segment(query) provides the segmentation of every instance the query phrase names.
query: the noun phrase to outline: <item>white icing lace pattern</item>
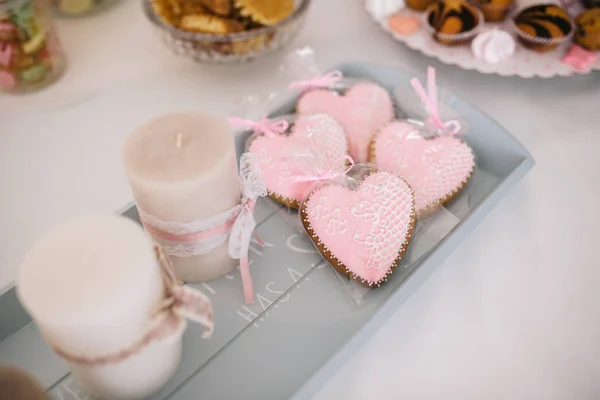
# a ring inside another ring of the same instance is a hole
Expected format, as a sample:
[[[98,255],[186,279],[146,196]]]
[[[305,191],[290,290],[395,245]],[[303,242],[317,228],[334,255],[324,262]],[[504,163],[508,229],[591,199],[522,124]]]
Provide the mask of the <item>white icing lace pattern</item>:
[[[310,126],[320,134],[314,135],[314,140],[317,154],[321,157],[315,160],[317,165],[313,165],[313,168],[317,167],[322,172],[330,170],[344,170],[346,161],[343,157],[347,154],[348,150],[343,129],[335,120],[328,115],[325,114],[311,115],[307,118],[311,121]],[[325,165],[318,165],[321,159]],[[335,135],[330,133],[335,131]]]
[[[373,269],[390,268],[394,263],[399,251],[405,245],[408,228],[411,223],[413,198],[405,183],[390,173],[380,172],[375,177],[374,185],[368,183],[363,192],[372,194],[373,200],[364,200],[351,209],[351,214],[356,217],[363,218],[371,223],[368,234],[362,239],[359,232],[352,237],[354,242],[363,244],[369,252],[370,257],[364,265],[366,269]]]
[[[291,157],[282,159],[279,163],[280,169],[279,178],[281,186],[288,185],[297,177],[316,177],[339,171],[343,172],[347,166],[345,156],[349,153],[346,138],[343,128],[332,118],[326,114],[316,114],[308,116],[301,116],[297,122],[295,135],[309,138],[302,146],[295,149]],[[265,153],[261,154],[260,164],[266,168],[272,169],[276,166],[274,161]],[[294,174],[294,170],[298,170],[299,174]],[[298,126],[303,127],[298,130]]]

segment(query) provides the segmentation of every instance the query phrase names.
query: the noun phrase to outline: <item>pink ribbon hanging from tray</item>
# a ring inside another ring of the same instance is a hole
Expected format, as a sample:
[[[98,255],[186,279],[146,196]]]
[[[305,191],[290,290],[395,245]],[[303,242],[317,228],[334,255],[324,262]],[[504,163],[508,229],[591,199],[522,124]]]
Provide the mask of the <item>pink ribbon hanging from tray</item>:
[[[459,134],[461,129],[461,123],[457,120],[442,121],[440,117],[438,104],[436,78],[435,68],[429,66],[427,72],[427,81],[428,89],[427,93],[420,81],[416,78],[412,78],[410,82],[415,91],[427,108],[428,116],[427,123],[433,125],[442,132],[454,135]]]
[[[142,220],[142,224],[149,234],[155,238],[178,243],[194,243],[214,237],[229,232],[228,252],[232,258],[240,260],[240,268],[245,299],[246,303],[254,303],[254,297],[253,282],[250,274],[248,254],[253,234],[260,246],[264,246],[263,242],[255,235],[254,231],[256,224],[254,217],[254,210],[257,199],[267,195],[266,185],[256,157],[250,153],[244,153],[240,160],[240,182],[242,190],[242,198],[240,204],[236,207],[237,211],[226,221],[222,224],[200,232],[183,235],[165,232],[150,225]]]
[[[336,70],[327,74],[320,76],[315,77],[311,79],[305,80],[300,80],[291,82],[288,87],[290,89],[298,89],[302,91],[318,88],[330,88],[336,84],[342,81],[343,76],[342,71]]]
[[[243,285],[245,299],[246,303],[254,303],[254,295],[253,284],[250,273],[248,256],[250,243],[256,226],[256,222],[253,215],[256,202],[259,197],[263,197],[267,195],[266,184],[258,164],[258,159],[250,153],[244,153],[240,160],[240,177],[242,188],[242,199],[241,203],[242,207],[233,224],[229,240],[228,252],[231,257],[240,260],[240,269]]]

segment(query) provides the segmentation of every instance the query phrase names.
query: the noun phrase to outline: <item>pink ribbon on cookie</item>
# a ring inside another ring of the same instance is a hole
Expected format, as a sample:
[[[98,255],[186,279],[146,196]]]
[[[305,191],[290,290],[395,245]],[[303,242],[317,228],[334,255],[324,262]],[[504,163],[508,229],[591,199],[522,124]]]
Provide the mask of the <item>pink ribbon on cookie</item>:
[[[437,96],[436,74],[434,68],[430,66],[427,72],[427,81],[428,89],[427,93],[420,81],[416,78],[412,78],[410,82],[412,86],[426,107],[428,114],[428,118],[427,123],[431,124],[443,132],[454,135],[459,134],[461,127],[460,121],[456,120],[442,121],[440,117]]]
[[[237,118],[235,117],[229,117],[228,121],[231,125],[239,127],[252,129],[255,134],[264,134],[270,138],[277,136],[278,134],[282,134],[286,132],[289,127],[289,123],[285,120],[281,120],[274,122],[268,118],[264,118],[258,122],[248,119]]]
[[[350,164],[347,169],[343,171],[339,170],[332,169],[319,173],[312,173],[297,175],[291,177],[290,182],[294,183],[305,182],[313,182],[325,180],[332,180],[344,176],[353,168],[355,164],[354,160],[349,156],[347,155],[342,158]]]
[[[141,352],[149,344],[181,337],[187,325],[187,320],[201,324],[205,327],[203,338],[211,337],[214,328],[213,311],[210,299],[201,292],[187,286],[183,286],[177,279],[173,270],[173,265],[158,244],[154,244],[155,256],[160,267],[164,284],[165,297],[155,312],[145,333],[135,342],[129,346],[118,351],[102,354],[88,355],[74,354],[52,345],[54,351],[61,357],[66,360],[74,363],[92,366],[118,363]]]
[[[311,79],[294,81],[289,84],[288,88],[293,90],[294,89],[298,89],[302,91],[318,88],[330,88],[336,84],[342,81],[343,77],[343,73],[339,70],[335,70],[327,74],[320,76],[315,77]]]

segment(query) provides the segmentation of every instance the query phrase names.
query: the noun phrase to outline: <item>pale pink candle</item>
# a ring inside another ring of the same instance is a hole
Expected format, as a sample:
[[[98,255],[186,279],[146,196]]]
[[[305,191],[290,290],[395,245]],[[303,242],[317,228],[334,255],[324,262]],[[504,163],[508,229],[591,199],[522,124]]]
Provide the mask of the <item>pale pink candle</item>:
[[[187,236],[187,240],[159,240],[173,261],[178,277],[187,282],[201,282],[213,279],[230,272],[238,263],[228,255],[228,233],[225,213],[240,203],[241,190],[237,167],[234,139],[225,121],[212,116],[188,113],[166,115],[155,119],[136,129],[127,137],[123,150],[124,165],[138,209],[152,237],[161,237],[160,232]]]

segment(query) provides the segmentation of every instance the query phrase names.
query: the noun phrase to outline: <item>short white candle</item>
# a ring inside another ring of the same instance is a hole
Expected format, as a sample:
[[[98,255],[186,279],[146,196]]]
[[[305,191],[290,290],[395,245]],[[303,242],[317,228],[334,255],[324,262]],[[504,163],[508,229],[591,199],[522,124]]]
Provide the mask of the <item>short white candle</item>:
[[[164,298],[164,283],[153,249],[142,228],[135,223],[122,217],[108,216],[86,218],[67,223],[47,233],[36,242],[27,255],[18,272],[17,292],[21,301],[51,346],[72,354],[87,356],[116,352],[128,347],[144,334],[153,315]],[[113,400],[142,398],[156,391],[168,381],[178,366],[181,355],[181,339],[166,343],[153,342],[136,354],[117,363],[93,366],[67,362],[75,378],[93,397]]]
[[[233,208],[240,202],[241,192],[237,166],[234,140],[225,121],[211,116],[190,113],[166,115],[155,119],[133,131],[126,140],[123,150],[124,165],[136,203],[141,211],[163,221],[186,223],[207,219]],[[238,263],[228,255],[228,245],[226,241],[209,253],[187,257],[171,256],[178,277],[185,282],[202,282],[216,278],[230,272]]]

